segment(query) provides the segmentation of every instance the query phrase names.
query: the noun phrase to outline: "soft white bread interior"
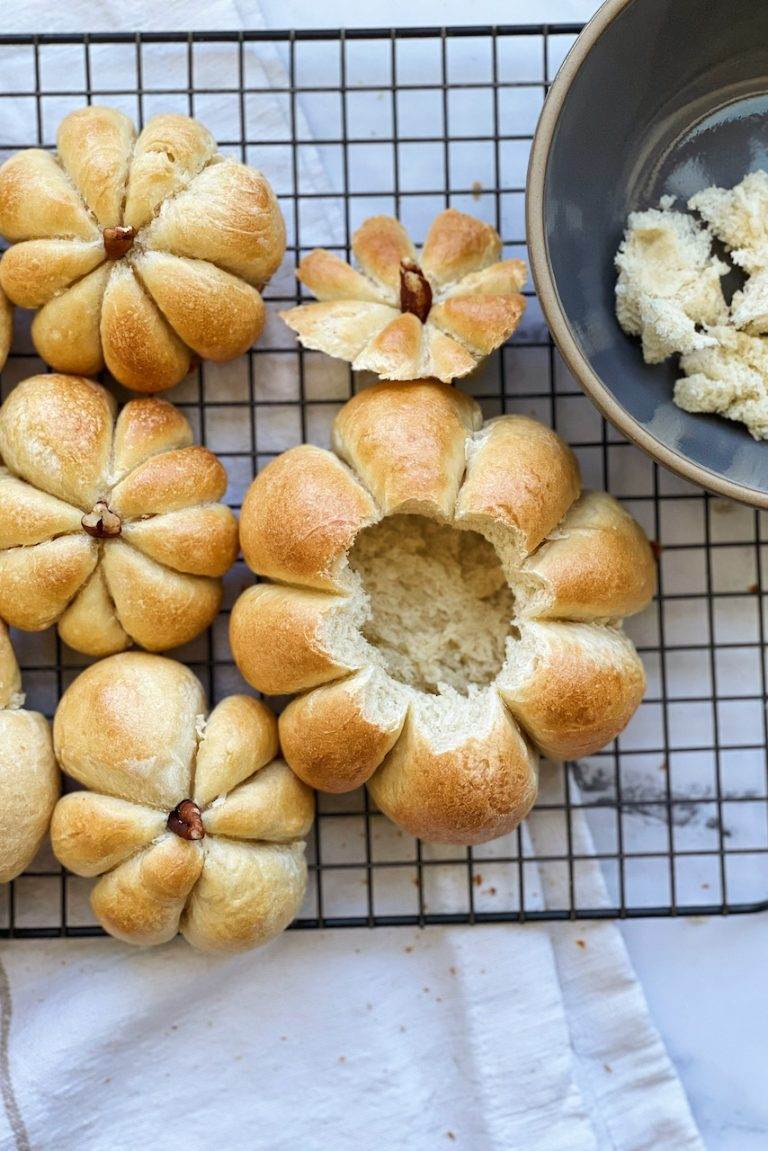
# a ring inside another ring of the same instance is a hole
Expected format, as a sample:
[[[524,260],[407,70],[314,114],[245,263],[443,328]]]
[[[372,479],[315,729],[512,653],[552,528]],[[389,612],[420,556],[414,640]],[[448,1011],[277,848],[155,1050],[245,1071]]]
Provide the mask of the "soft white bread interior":
[[[70,685],[59,704],[54,723],[54,742],[59,762],[73,779],[88,789],[67,795],[57,804],[50,831],[56,858],[79,876],[101,876],[92,893],[92,907],[103,927],[123,941],[142,945],[166,942],[180,931],[199,949],[231,952],[264,943],[288,925],[300,907],[306,882],[305,839],[315,814],[312,792],[277,755],[277,722],[267,707],[256,699],[237,695],[221,701],[208,716],[202,686],[189,669],[173,661],[144,653],[123,653],[90,666]]]
[[[380,809],[412,833],[428,840],[474,844],[506,833],[524,817],[536,797],[537,754],[566,759],[596,751],[623,729],[640,703],[644,686],[642,663],[617,621],[645,607],[656,588],[652,551],[640,528],[614,499],[601,493],[581,493],[575,456],[552,431],[523,416],[504,416],[483,425],[477,404],[441,383],[379,383],[357,394],[337,415],[332,439],[337,458],[316,448],[293,449],[263,469],[244,500],[240,525],[246,559],[258,574],[273,579],[243,591],[231,612],[230,639],[236,663],[249,683],[268,694],[298,693],[278,721],[285,759],[302,779],[322,790],[341,792],[366,783]],[[402,246],[402,235],[394,230],[386,242]]]
[[[53,809],[60,792],[60,776],[54,755],[49,725],[41,714],[25,710],[19,669],[5,624],[0,620],[0,882],[8,882],[21,873],[34,858],[48,829]]]
[[[712,233],[689,215],[671,210],[671,202],[662,201],[662,208],[630,213],[626,233],[615,259],[619,274],[616,285],[616,311],[621,326],[629,334],[641,337],[644,357],[647,363],[659,363],[675,352],[692,352],[712,345],[715,341],[702,327],[724,323],[728,314],[720,279],[728,272],[728,265],[712,254]]]

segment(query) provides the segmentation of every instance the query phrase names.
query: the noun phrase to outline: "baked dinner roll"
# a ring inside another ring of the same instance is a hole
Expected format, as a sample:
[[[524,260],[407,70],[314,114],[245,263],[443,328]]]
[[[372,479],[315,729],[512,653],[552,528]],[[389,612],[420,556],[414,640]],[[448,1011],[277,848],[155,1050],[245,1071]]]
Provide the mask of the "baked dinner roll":
[[[304,346],[350,362],[355,370],[370,370],[383,379],[409,380],[433,377],[446,382],[466,376],[479,362],[504,343],[518,326],[526,304],[521,292],[527,276],[521,260],[500,260],[502,241],[492,226],[455,209],[446,209],[434,219],[419,256],[403,226],[394,218],[379,215],[366,220],[352,237],[352,252],[362,271],[355,270],[337,255],[319,248],[303,259],[296,275],[319,302],[301,305],[280,314]]]
[[[0,372],[5,365],[11,347],[13,330],[13,310],[9,300],[0,287]]]
[[[277,720],[263,703],[246,695],[224,698],[208,715],[201,683],[185,666],[160,656],[130,651],[93,664],[76,679],[62,697],[53,723],[56,754],[63,770],[86,789],[69,794],[58,802],[50,829],[56,858],[76,875],[99,878],[91,894],[91,907],[104,929],[125,942],[144,945],[167,942],[180,931],[193,946],[206,951],[237,951],[263,944],[283,930],[299,911],[306,885],[305,839],[314,817],[313,794],[278,755]]]
[[[0,233],[13,244],[0,263],[0,284],[13,304],[37,310],[31,331],[38,354],[58,371],[93,375],[105,367],[124,385],[136,391],[156,392],[176,385],[188,372],[194,357],[224,362],[245,352],[261,334],[266,314],[260,291],[281,264],[285,248],[285,226],[275,195],[263,174],[218,152],[214,138],[200,122],[171,112],[153,117],[137,137],[133,122],[117,109],[93,105],[69,113],[59,125],[56,154],[33,148],[13,155],[0,169]]]
[[[54,756],[49,726],[42,714],[25,710],[19,669],[5,624],[0,621],[0,882],[8,882],[21,873],[34,858],[48,829],[53,809],[60,792],[60,775]]]
[[[535,801],[539,755],[561,760],[592,754],[622,731],[642,699],[645,683],[642,662],[621,628],[621,618],[643,609],[655,592],[655,569],[648,539],[621,506],[604,492],[581,492],[578,466],[571,450],[554,432],[526,416],[506,415],[483,424],[479,408],[469,397],[438,382],[379,383],[353,397],[339,412],[333,428],[333,452],[306,445],[292,449],[269,464],[255,479],[243,503],[239,532],[246,563],[266,580],[242,593],[231,614],[230,637],[234,657],[247,682],[269,694],[296,694],[279,719],[284,758],[302,779],[323,791],[344,792],[366,783],[380,810],[413,834],[430,841],[476,844],[511,831]]]
[[[53,374],[31,377],[16,386],[0,410],[0,546],[0,616],[19,629],[38,631],[57,623],[61,638],[76,650],[100,657],[136,644],[151,650],[164,650],[190,641],[213,621],[222,601],[222,577],[236,558],[238,546],[236,519],[220,501],[228,488],[226,471],[210,450],[194,444],[190,424],[178,409],[160,398],[146,397],[128,402],[118,414],[113,396],[98,384],[80,377]]]

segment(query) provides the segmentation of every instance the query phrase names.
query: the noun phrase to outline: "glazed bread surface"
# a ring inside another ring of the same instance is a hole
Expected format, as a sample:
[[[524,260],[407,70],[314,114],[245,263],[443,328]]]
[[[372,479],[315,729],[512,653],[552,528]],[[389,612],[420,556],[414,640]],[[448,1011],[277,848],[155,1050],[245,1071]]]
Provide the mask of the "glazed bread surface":
[[[655,592],[655,569],[648,539],[621,506],[605,493],[583,492],[574,454],[555,433],[525,416],[505,415],[484,424],[474,400],[438,382],[377,383],[354,396],[336,416],[332,452],[307,446],[289,450],[264,468],[243,500],[241,536],[245,561],[266,581],[242,592],[231,615],[230,636],[234,658],[247,681],[264,693],[296,695],[279,718],[283,753],[297,774],[320,790],[347,791],[365,782],[381,810],[413,834],[428,840],[471,844],[497,837],[515,828],[535,800],[539,755],[561,760],[591,754],[624,729],[642,699],[645,683],[642,663],[620,624],[623,617],[643,609]],[[403,234],[392,228],[387,243],[404,245]]]
[[[181,932],[192,945],[204,951],[238,951],[265,943],[289,925],[301,905],[306,883],[305,838],[315,816],[312,792],[278,757],[277,720],[262,702],[247,696],[226,697],[208,714],[202,686],[190,670],[173,660],[133,651],[98,662],[82,673],[64,693],[54,719],[54,745],[63,770],[86,789],[62,797],[54,812],[50,835],[56,857],[75,874],[98,878],[90,899],[95,914],[108,933],[137,945],[162,944]]]
[[[212,622],[219,609],[222,592],[221,577],[237,557],[237,521],[221,502],[227,487],[226,471],[210,450],[194,444],[190,424],[178,409],[155,396],[129,401],[118,414],[114,399],[102,386],[84,378],[51,374],[32,377],[17,385],[0,409],[0,454],[6,467],[0,468],[0,614],[13,626],[37,632],[57,623],[61,638],[74,649],[100,657],[135,644],[158,651],[188,642]]]
[[[153,393],[174,386],[188,373],[195,357],[222,362],[240,355],[260,336],[266,315],[260,291],[280,265],[285,249],[285,226],[274,193],[262,173],[218,153],[214,139],[202,123],[171,112],[153,117],[137,136],[132,122],[117,109],[92,105],[68,114],[59,125],[56,154],[33,148],[13,155],[0,169],[0,231],[12,244],[0,262],[0,286],[11,302],[37,310],[31,333],[39,355],[58,371],[90,375],[106,367],[126,388]],[[4,313],[0,306],[0,352]]]

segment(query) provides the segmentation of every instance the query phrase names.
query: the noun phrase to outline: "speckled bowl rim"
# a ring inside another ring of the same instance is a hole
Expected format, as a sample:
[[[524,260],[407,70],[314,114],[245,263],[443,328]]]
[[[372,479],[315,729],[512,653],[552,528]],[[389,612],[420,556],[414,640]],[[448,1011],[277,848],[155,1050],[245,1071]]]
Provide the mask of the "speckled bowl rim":
[[[719,473],[694,463],[684,455],[666,445],[641,425],[615,398],[591,366],[579,347],[560,299],[553,275],[544,225],[544,188],[552,140],[572,83],[589,52],[609,26],[626,8],[641,0],[606,0],[579,35],[550,88],[534,134],[527,175],[525,213],[528,251],[533,279],[544,316],[557,346],[571,372],[604,416],[627,437],[660,463],[682,477],[716,493],[761,508],[768,508],[768,492],[729,480]]]

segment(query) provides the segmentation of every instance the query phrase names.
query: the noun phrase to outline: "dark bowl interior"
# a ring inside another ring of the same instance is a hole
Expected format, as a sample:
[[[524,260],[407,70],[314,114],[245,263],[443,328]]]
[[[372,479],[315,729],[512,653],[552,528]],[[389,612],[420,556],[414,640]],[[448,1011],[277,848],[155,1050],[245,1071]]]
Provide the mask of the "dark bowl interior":
[[[661,459],[705,485],[728,491],[728,482],[743,490],[730,492],[757,504],[768,504],[768,443],[754,441],[743,426],[718,417],[686,414],[672,403],[672,389],[678,375],[676,358],[654,367],[643,363],[639,342],[623,335],[614,314],[614,256],[630,211],[658,205],[661,195],[676,195],[681,208],[693,193],[712,184],[729,187],[750,171],[768,167],[768,3],[763,0],[630,0],[597,38],[567,90],[550,144],[541,209],[552,278],[565,320],[577,347],[622,413],[611,411],[605,396],[595,396],[630,436],[629,416],[662,447]],[[685,460],[702,470],[694,475]]]

